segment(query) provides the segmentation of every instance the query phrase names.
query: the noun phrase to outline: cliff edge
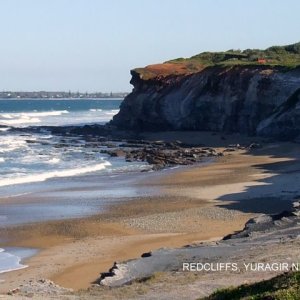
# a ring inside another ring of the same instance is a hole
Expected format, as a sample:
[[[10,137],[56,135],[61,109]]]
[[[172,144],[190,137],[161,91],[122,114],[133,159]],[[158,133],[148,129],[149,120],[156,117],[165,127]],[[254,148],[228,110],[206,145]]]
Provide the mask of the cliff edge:
[[[120,112],[112,119],[111,124],[121,129],[144,131],[179,130],[196,130],[226,132],[236,132],[249,135],[255,135],[273,137],[283,140],[300,139],[300,43],[291,45],[271,47],[265,50],[232,50],[214,53],[205,52],[187,59],[182,58],[142,68],[131,70],[133,90],[125,99],[121,105]]]

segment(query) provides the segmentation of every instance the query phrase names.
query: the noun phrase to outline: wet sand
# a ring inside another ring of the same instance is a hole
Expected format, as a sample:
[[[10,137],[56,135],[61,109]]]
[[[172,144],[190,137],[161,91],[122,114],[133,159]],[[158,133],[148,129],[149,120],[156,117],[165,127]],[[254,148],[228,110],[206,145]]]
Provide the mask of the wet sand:
[[[260,194],[260,203],[269,197],[274,200],[262,202],[265,210],[280,209],[289,202],[281,202],[277,190],[295,192],[296,186],[288,177],[280,176],[275,190],[271,180],[276,179],[279,171],[286,170],[286,174],[298,168],[300,163],[291,163],[298,153],[297,146],[289,144],[267,146],[250,154],[242,150],[236,151],[218,159],[214,163],[199,167],[195,166],[178,170],[164,176],[152,176],[140,183],[141,187],[150,187],[161,191],[160,196],[138,197],[113,205],[105,212],[87,218],[44,222],[1,230],[4,236],[10,236],[9,242],[0,244],[0,248],[6,245],[12,246],[35,247],[40,249],[39,253],[25,262],[30,268],[7,273],[0,277],[6,281],[0,284],[0,291],[5,292],[31,279],[50,278],[56,283],[76,290],[89,287],[99,276],[100,272],[107,271],[115,261],[121,261],[137,257],[143,253],[163,247],[177,247],[205,240],[216,240],[228,234],[242,229],[247,220],[260,212],[255,201],[253,205],[250,200]],[[283,185],[277,186],[281,179]],[[242,202],[245,197],[250,201]]]
[[[99,277],[100,273],[108,270],[115,261],[121,261],[138,257],[145,252],[163,247],[178,247],[203,240],[218,239],[231,232],[241,229],[250,215],[237,212],[235,220],[223,217],[226,213],[224,208],[224,215],[212,220],[207,215],[190,217],[182,216],[185,210],[194,209],[206,210],[212,206],[201,200],[164,197],[159,198],[139,199],[132,200],[125,204],[118,205],[116,209],[111,208],[111,212],[83,219],[48,222],[24,226],[20,228],[12,228],[7,230],[7,234],[14,239],[9,242],[9,245],[25,247],[35,247],[41,249],[39,253],[25,262],[29,268],[7,273],[3,277],[6,281],[0,285],[2,292],[19,285],[24,280],[48,278],[63,286],[75,289],[86,288]],[[138,224],[145,224],[142,218],[152,217],[158,214],[163,217],[163,221],[154,220],[155,224],[160,224],[160,230],[153,229],[150,223],[142,229],[130,224],[133,218],[141,218]],[[162,224],[169,218],[169,214],[175,214],[177,224],[182,223],[179,232],[174,232],[175,224],[171,227]],[[162,202],[168,202],[167,206]],[[185,202],[187,208],[183,208]]]

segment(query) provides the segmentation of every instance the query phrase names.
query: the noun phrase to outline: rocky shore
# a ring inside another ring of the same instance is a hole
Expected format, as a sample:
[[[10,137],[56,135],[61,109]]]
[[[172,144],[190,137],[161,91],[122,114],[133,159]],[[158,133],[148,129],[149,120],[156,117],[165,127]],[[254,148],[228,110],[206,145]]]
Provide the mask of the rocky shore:
[[[162,249],[152,252],[142,254],[141,258],[121,263],[115,263],[113,267],[107,273],[103,273],[99,280],[99,284],[114,287],[124,285],[136,280],[140,280],[150,277],[157,272],[179,272],[184,271],[184,263],[193,264],[191,263],[207,262],[211,263],[216,262],[231,262],[236,261],[236,257],[244,253],[244,259],[246,262],[249,256],[244,252],[257,246],[262,247],[271,245],[276,246],[278,243],[298,241],[300,237],[300,201],[294,202],[294,210],[284,212],[274,215],[261,215],[247,222],[243,231],[223,238],[224,239],[216,243],[189,246],[179,249]]]
[[[119,149],[109,150],[103,150],[100,152],[108,154],[113,157],[125,157],[126,162],[139,161],[146,161],[148,164],[153,165],[153,169],[155,170],[178,165],[189,165],[203,161],[203,158],[224,156],[224,152],[233,151],[235,151],[234,146],[223,151],[223,152],[219,152],[215,149],[210,147],[187,147],[180,142],[168,143],[160,141],[157,142],[141,141],[136,140],[118,145]]]
[[[91,147],[99,150],[100,153],[106,154],[112,157],[122,157],[128,162],[146,162],[151,165],[153,170],[158,170],[169,167],[184,165],[190,165],[201,162],[209,158],[221,157],[237,150],[251,151],[262,147],[261,143],[256,142],[257,138],[253,138],[254,142],[248,139],[247,142],[230,144],[223,135],[221,137],[222,143],[216,147],[207,146],[206,140],[197,141],[198,139],[190,143],[186,143],[179,140],[175,140],[169,141],[144,139],[143,133],[128,130],[122,131],[113,126],[107,125],[86,125],[82,126],[48,127],[50,126],[24,128],[12,128],[11,131],[21,131],[24,135],[36,132],[46,131],[59,137],[59,141],[52,145],[57,148],[66,147],[70,145],[78,144],[78,146]],[[27,143],[38,143],[41,141],[34,141],[28,140]],[[80,145],[80,141],[84,141],[85,145]],[[217,133],[211,133],[212,137]]]

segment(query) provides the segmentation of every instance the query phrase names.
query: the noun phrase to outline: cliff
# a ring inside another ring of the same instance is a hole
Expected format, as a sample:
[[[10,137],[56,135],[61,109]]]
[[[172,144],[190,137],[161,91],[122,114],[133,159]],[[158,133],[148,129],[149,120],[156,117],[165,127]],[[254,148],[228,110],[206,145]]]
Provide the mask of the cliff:
[[[283,47],[272,47],[265,50],[247,50],[240,52],[231,50],[223,53],[203,53],[188,59],[179,59],[161,64],[148,66],[144,68],[135,69],[131,71],[132,76],[131,83],[135,88],[125,99],[121,105],[120,111],[113,119],[111,124],[122,129],[159,131],[157,130],[199,130],[225,132],[237,132],[249,135],[256,135],[272,137],[283,139],[294,139],[300,136],[300,43]],[[284,54],[274,55],[284,49]],[[257,57],[253,56],[254,51],[258,52]]]

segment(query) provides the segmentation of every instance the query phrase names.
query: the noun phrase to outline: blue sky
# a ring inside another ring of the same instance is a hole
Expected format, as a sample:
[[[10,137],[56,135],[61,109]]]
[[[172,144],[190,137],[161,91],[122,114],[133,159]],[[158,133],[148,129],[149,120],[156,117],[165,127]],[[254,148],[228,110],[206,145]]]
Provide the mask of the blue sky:
[[[203,51],[254,48],[265,48],[272,45],[288,44],[300,41],[300,0],[253,0],[249,1],[237,0],[34,0],[0,0],[0,68],[0,90],[55,90],[90,91],[131,91],[129,69],[180,57],[188,57]]]

